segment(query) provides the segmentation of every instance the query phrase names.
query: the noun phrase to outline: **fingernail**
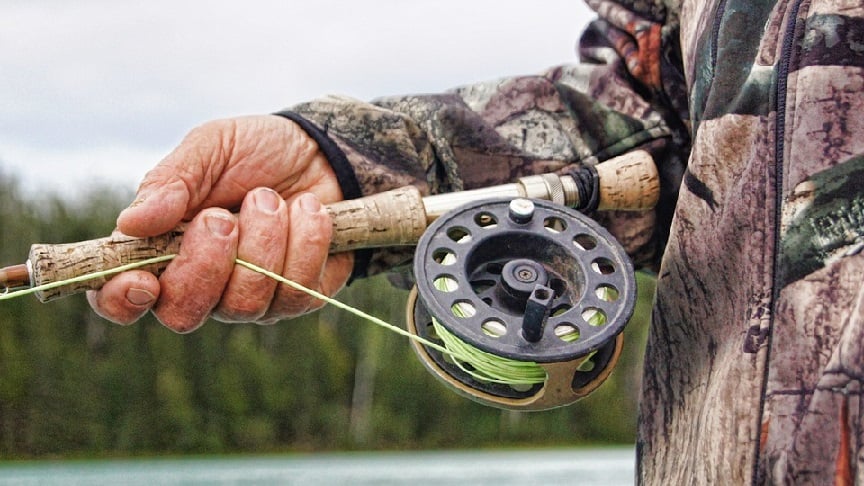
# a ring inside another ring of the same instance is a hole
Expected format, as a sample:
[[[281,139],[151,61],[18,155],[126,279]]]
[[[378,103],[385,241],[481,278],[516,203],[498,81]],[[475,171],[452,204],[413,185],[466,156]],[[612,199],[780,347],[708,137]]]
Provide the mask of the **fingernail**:
[[[278,209],[279,205],[282,200],[278,193],[270,189],[261,189],[254,193],[254,200],[257,208],[264,212],[273,213]]]
[[[155,301],[155,296],[150,292],[146,290],[142,289],[134,288],[130,288],[126,293],[126,299],[134,305],[139,306],[143,306],[148,305],[154,301]]]
[[[316,213],[320,211],[322,207],[320,201],[314,194],[310,193],[305,193],[299,197],[299,203],[301,208],[305,211],[311,213]]]
[[[230,235],[234,228],[235,224],[233,220],[221,214],[209,214],[205,218],[205,224],[212,234],[223,237]]]

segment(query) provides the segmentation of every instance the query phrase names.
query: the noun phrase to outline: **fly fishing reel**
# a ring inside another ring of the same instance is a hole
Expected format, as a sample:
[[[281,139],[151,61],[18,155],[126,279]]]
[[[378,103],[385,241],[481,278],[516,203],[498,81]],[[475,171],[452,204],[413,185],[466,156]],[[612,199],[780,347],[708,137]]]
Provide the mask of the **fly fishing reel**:
[[[423,364],[450,388],[483,404],[514,410],[541,410],[567,405],[589,394],[606,379],[617,362],[622,346],[622,331],[632,313],[637,292],[632,264],[621,246],[604,228],[578,211],[547,201],[520,199],[487,200],[467,204],[440,217],[426,230],[417,247],[414,263],[416,286],[409,299],[407,313],[408,329],[436,346],[411,341]]]

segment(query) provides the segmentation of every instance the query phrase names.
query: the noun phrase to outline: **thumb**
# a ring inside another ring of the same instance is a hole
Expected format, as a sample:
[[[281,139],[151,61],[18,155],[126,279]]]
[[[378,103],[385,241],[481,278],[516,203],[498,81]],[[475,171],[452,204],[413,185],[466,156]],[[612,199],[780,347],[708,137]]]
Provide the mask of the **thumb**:
[[[224,166],[236,128],[232,120],[219,120],[207,123],[192,130],[175,149],[145,176],[139,188],[135,201],[118,216],[117,227],[124,234],[138,237],[153,236],[167,232],[175,227],[206,198]]]
[[[157,177],[152,177],[148,174],[141,186],[135,200],[119,214],[117,221],[117,229],[125,235],[140,237],[153,236],[167,232],[178,225],[186,213],[190,198],[189,192],[184,181],[176,176],[163,180]]]

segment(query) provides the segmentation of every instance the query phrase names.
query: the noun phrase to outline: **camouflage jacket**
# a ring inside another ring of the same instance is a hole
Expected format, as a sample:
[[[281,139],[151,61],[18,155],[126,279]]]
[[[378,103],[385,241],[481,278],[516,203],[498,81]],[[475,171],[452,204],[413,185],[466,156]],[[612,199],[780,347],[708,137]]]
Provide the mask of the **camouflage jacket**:
[[[807,484],[847,483],[864,478],[864,458],[860,376],[864,377],[864,275],[864,193],[856,188],[864,178],[864,6],[852,0],[622,0],[587,0],[600,16],[584,33],[579,48],[581,63],[557,67],[544,73],[462,87],[443,94],[380,99],[370,103],[344,98],[327,98],[293,107],[292,112],[327,150],[348,198],[411,183],[430,193],[508,182],[517,175],[563,169],[572,164],[594,164],[639,147],[651,151],[661,169],[663,192],[658,209],[640,214],[597,214],[639,263],[658,270],[656,302],[646,357],[637,449],[639,482],[654,484],[758,483]],[[388,249],[358,256],[358,275],[392,269],[410,258],[410,252]]]

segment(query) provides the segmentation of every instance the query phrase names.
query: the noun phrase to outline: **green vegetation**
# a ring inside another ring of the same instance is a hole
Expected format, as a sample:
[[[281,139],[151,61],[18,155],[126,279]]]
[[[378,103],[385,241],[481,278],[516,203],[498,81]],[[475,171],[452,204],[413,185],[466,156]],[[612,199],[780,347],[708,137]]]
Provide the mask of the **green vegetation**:
[[[190,335],[175,335],[149,317],[130,327],[114,326],[92,314],[82,295],[42,304],[30,296],[0,303],[0,458],[181,453],[267,452],[297,450],[447,448],[573,445],[587,443],[630,443],[634,442],[641,359],[653,286],[650,278],[640,278],[641,291],[638,314],[626,331],[625,353],[609,381],[590,397],[570,407],[539,413],[514,413],[481,406],[444,388],[422,367],[405,339],[334,308],[272,326],[210,324]],[[55,198],[24,198],[13,180],[0,178],[0,265],[23,262],[32,242],[69,242],[103,236],[111,231],[116,214],[131,195],[97,189],[73,203]],[[353,284],[338,297],[398,325],[403,322],[406,292],[394,289],[381,277]]]

